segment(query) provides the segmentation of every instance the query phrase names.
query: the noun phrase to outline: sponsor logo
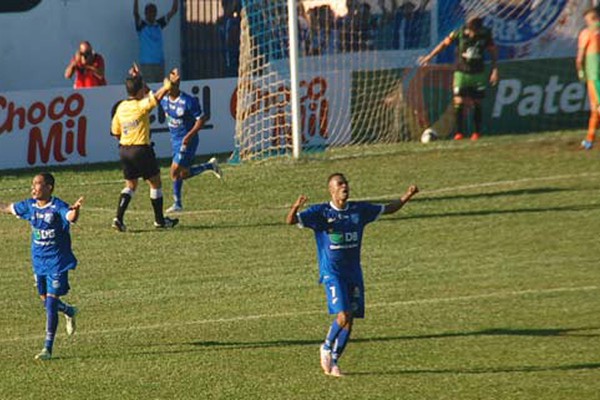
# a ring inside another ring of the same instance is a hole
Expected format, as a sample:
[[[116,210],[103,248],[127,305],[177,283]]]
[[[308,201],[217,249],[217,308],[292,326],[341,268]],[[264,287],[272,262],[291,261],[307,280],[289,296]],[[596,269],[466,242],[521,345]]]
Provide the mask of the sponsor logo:
[[[53,229],[49,229],[45,230],[41,229],[33,229],[33,232],[34,240],[38,241],[45,240],[54,239],[55,237],[55,230]]]
[[[85,99],[80,93],[74,93],[66,97],[58,96],[46,103],[40,101],[36,101],[27,106],[19,105],[0,95],[0,134],[15,132],[29,131],[29,140],[27,152],[27,161],[29,165],[35,165],[39,161],[43,164],[53,161],[61,163],[67,161],[69,156],[75,154],[86,157],[87,118],[82,114],[85,107]],[[51,124],[47,130],[43,132],[41,125]]]
[[[568,0],[531,0],[533,1],[513,2],[500,2],[494,7],[490,7],[484,18],[484,24],[492,28],[495,40],[498,44],[507,46],[523,44],[528,42],[542,35],[557,22],[559,17],[567,6]]]
[[[492,112],[492,118],[501,118],[504,112],[508,110],[515,110],[519,117],[543,115],[568,114],[589,110],[589,103],[586,99],[586,92],[583,82],[561,82],[558,75],[548,76],[548,81],[543,84],[537,84],[525,85],[520,79],[507,79],[499,81]]]

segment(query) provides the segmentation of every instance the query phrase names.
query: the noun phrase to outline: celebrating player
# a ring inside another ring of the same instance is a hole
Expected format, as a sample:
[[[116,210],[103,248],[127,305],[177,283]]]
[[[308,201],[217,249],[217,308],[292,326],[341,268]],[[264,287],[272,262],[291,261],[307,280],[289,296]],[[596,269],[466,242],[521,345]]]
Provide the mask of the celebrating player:
[[[174,203],[166,212],[178,212],[183,210],[182,197],[183,180],[199,175],[206,171],[212,172],[221,180],[222,174],[216,158],[211,158],[207,164],[192,165],[199,142],[198,133],[206,120],[197,99],[180,90],[180,79],[179,72],[176,67],[168,74],[171,85],[168,95],[163,98],[160,103],[166,115],[171,138],[173,157],[170,173],[173,183]]]
[[[419,59],[420,65],[426,65],[438,54],[453,43],[457,43],[457,64],[453,79],[453,100],[456,123],[456,128],[454,136],[454,140],[461,140],[464,136],[464,114],[465,100],[469,100],[473,105],[474,131],[471,136],[471,140],[478,140],[482,132],[482,102],[484,98],[488,80],[493,85],[498,83],[497,50],[494,43],[491,30],[483,26],[483,20],[477,17],[469,20],[465,26],[452,32],[429,54]],[[486,50],[490,53],[492,66],[489,78],[485,74],[484,54]]]
[[[417,186],[410,186],[403,197],[386,205],[349,201],[350,186],[344,175],[336,172],[328,178],[328,186],[331,197],[331,202],[314,205],[299,213],[300,208],[307,202],[307,197],[301,195],[292,206],[286,218],[287,224],[310,228],[314,231],[316,240],[320,275],[319,282],[324,285],[328,303],[329,313],[336,315],[320,351],[321,366],[326,375],[342,376],[338,363],[348,342],[351,332],[354,318],[364,318],[364,287],[360,257],[363,232],[366,225],[376,220],[383,214],[393,214],[405,205],[418,191]]]
[[[593,146],[596,131],[600,125],[600,112],[599,108],[600,84],[600,20],[598,12],[595,8],[591,8],[584,13],[584,17],[587,27],[580,32],[578,43],[578,51],[576,61],[576,65],[578,76],[581,81],[587,81],[587,85],[590,104],[590,114],[587,137],[581,144],[582,149],[590,150]]]
[[[150,139],[150,124],[149,115],[152,110],[170,89],[170,81],[166,77],[163,86],[154,94],[145,84],[135,64],[130,71],[131,76],[126,79],[125,86],[129,97],[118,105],[112,120],[111,133],[120,139],[119,151],[125,182],[125,188],[121,191],[116,216],[113,221],[112,226],[116,231],[125,232],[124,214],[137,188],[140,177],[148,181],[150,188],[150,196],[155,218],[154,224],[155,228],[171,228],[178,224],[178,219],[171,219],[163,215],[163,200],[160,170]]]
[[[34,176],[31,188],[31,199],[11,204],[0,203],[0,212],[12,214],[29,222],[32,228],[31,243],[31,255],[34,275],[38,292],[45,306],[47,319],[45,344],[43,350],[34,357],[39,360],[50,360],[52,356],[53,345],[59,321],[58,316],[59,311],[65,314],[67,335],[72,335],[75,331],[75,317],[77,313],[77,308],[61,301],[60,297],[66,295],[70,289],[68,277],[69,271],[76,268],[77,262],[71,248],[70,225],[77,221],[83,202],[83,198],[79,198],[72,206],[52,195],[55,185],[55,178],[49,173],[42,173]]]

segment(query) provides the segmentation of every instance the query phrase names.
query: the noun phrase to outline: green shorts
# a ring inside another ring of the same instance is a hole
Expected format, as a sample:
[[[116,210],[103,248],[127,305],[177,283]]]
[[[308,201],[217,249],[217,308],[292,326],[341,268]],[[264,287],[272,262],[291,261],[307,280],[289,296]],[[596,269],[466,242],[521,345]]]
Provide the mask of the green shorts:
[[[483,99],[485,96],[488,80],[487,74],[484,72],[472,74],[455,70],[453,80],[453,95],[456,96],[467,97],[475,99]]]

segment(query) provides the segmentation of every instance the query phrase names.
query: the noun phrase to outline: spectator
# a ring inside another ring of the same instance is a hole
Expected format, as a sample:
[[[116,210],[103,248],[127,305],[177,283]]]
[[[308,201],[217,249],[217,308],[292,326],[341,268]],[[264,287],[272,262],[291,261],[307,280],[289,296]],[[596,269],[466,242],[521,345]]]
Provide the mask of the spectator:
[[[393,48],[402,50],[411,49],[415,49],[429,47],[430,43],[430,12],[426,10],[429,0],[425,0],[418,8],[412,1],[407,1],[397,10],[394,23],[394,29]]]
[[[329,5],[325,5],[312,9],[311,26],[312,31],[310,35],[311,42],[310,51],[310,55],[318,55],[333,54],[338,51],[338,45],[337,32],[334,28],[335,24],[335,20],[333,12]]]
[[[162,29],[165,28],[171,19],[178,11],[178,0],[173,0],[172,9],[164,16],[157,19],[157,6],[153,3],[148,3],[144,8],[145,20],[141,19],[139,13],[139,0],[134,0],[134,14],[136,29],[138,33],[140,49],[139,54],[139,60],[141,72],[146,82],[158,82],[163,80],[165,73]]]
[[[239,68],[240,43],[241,17],[241,7],[238,1],[235,1],[226,14],[221,32],[224,44],[225,67],[227,76],[236,76]]]
[[[376,24],[375,19],[371,13],[371,6],[367,3],[363,3],[353,0],[347,0],[348,15],[341,20],[341,32],[342,50],[346,52],[352,52],[370,50],[374,49],[374,44],[373,39],[376,32]]]
[[[71,60],[65,71],[65,79],[71,79],[75,73],[75,79],[73,87],[76,89],[93,87],[106,85],[105,75],[105,65],[103,57],[99,54],[94,52],[91,45],[88,41],[84,41],[79,44],[79,49]]]

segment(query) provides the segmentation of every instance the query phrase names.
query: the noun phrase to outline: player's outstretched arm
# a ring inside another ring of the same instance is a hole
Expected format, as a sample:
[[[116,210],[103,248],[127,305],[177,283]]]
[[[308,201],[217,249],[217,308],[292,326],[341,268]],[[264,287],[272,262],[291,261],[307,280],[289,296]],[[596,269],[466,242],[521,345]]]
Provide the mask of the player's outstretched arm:
[[[294,203],[290,209],[290,210],[286,218],[286,223],[289,225],[294,225],[298,223],[298,219],[297,214],[300,208],[301,208],[305,205],[308,200],[307,196],[303,195],[300,195],[296,201]]]
[[[448,45],[448,37],[441,42],[428,54],[424,56],[422,56],[418,58],[418,62],[420,66],[424,66],[428,65],[431,60],[445,49]]]
[[[73,203],[69,209],[69,211],[66,216],[67,220],[72,223],[75,223],[79,217],[80,213],[80,210],[83,205],[84,197],[80,197],[75,203]]]
[[[13,213],[12,208],[12,203],[8,203],[0,202],[0,213],[12,214]]]
[[[411,198],[419,192],[419,188],[415,185],[411,185],[406,192],[399,200],[393,201],[387,204],[384,209],[383,214],[392,214],[396,212],[402,208]]]

